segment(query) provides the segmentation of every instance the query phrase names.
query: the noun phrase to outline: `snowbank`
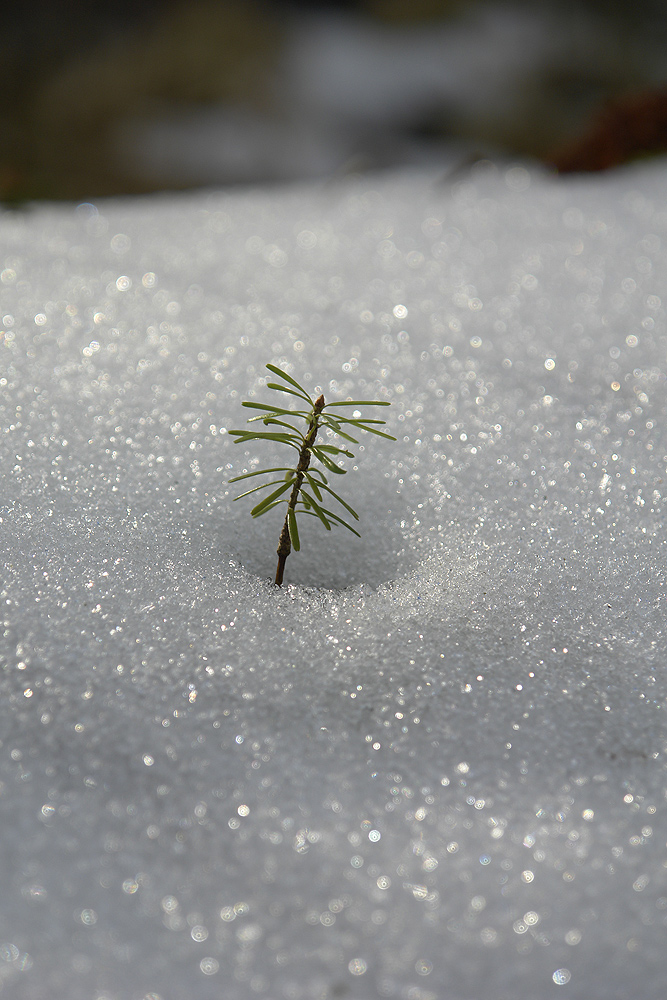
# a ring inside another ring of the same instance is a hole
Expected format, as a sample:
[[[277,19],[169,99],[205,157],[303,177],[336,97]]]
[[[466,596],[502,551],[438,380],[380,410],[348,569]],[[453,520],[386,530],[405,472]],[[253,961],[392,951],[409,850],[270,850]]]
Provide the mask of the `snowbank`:
[[[113,1000],[376,998],[464,1000],[566,995],[603,1000],[664,997],[667,864],[665,849],[665,435],[666,167],[660,163],[593,179],[560,181],[514,166],[479,165],[461,179],[419,174],[361,178],[339,186],[166,197],[2,214],[0,385],[3,538],[2,871],[0,982],[7,997]],[[226,479],[272,457],[234,445],[225,431],[243,421],[242,398],[263,398],[264,362],[281,364],[327,400],[376,396],[393,401],[385,415],[398,443],[365,440],[341,489],[361,515],[362,539],[304,523],[301,553],[290,556],[284,590],[271,586],[281,514],[254,522]]]

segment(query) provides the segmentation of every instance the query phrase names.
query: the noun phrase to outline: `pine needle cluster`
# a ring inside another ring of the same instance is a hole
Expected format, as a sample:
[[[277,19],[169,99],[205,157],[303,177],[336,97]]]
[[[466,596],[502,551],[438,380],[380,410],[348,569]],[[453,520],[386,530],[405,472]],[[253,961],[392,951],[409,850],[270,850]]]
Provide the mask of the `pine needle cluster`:
[[[300,543],[297,516],[303,514],[318,518],[328,532],[335,525],[341,525],[360,537],[356,529],[341,514],[359,521],[358,513],[329,485],[328,475],[343,475],[347,471],[338,464],[341,459],[355,457],[346,447],[317,443],[318,431],[322,428],[331,431],[344,442],[357,444],[358,440],[349,431],[363,431],[391,440],[395,438],[377,428],[386,421],[367,417],[346,416],[341,413],[341,408],[353,406],[389,406],[389,402],[374,400],[356,400],[326,403],[323,394],[314,400],[294,378],[276,366],[267,364],[267,369],[283,383],[268,382],[267,388],[295,396],[305,408],[293,409],[274,405],[244,401],[241,405],[261,412],[249,419],[249,423],[260,422],[263,429],[248,428],[228,431],[239,444],[264,440],[285,445],[296,451],[298,457],[294,465],[262,469],[234,477],[228,481],[233,483],[259,476],[279,474],[279,478],[273,478],[240,494],[234,500],[275,487],[251,509],[251,515],[256,518],[283,504],[288,504],[277,550],[278,560],[275,583],[282,586],[285,562],[292,549],[300,551]],[[330,497],[338,504],[337,512],[329,509]]]

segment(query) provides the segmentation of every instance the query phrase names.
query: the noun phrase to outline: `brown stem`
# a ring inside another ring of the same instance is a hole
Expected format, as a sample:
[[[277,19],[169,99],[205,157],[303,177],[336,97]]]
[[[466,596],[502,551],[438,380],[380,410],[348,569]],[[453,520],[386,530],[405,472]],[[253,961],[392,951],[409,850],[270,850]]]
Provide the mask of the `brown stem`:
[[[281,532],[277,549],[278,561],[275,579],[275,583],[278,587],[282,585],[285,563],[291,551],[291,543],[289,531],[289,510],[295,509],[299,494],[304,478],[304,474],[309,467],[311,454],[310,450],[314,444],[317,434],[319,417],[325,404],[324,396],[320,395],[313,405],[313,410],[308,429],[299,456],[296,472],[296,477],[288,503],[288,511]]]

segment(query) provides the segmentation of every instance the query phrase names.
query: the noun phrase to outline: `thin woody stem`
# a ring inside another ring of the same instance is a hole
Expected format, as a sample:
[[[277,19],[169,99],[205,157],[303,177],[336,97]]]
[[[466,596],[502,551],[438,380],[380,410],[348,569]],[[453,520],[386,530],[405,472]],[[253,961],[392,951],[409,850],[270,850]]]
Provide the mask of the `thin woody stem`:
[[[288,503],[288,509],[281,532],[277,549],[278,561],[275,579],[275,585],[282,586],[285,563],[291,551],[291,543],[289,529],[289,511],[295,510],[305,473],[309,467],[311,455],[311,449],[315,442],[319,425],[319,417],[325,405],[324,395],[320,395],[314,403],[308,429],[299,456],[296,472],[296,477]]]

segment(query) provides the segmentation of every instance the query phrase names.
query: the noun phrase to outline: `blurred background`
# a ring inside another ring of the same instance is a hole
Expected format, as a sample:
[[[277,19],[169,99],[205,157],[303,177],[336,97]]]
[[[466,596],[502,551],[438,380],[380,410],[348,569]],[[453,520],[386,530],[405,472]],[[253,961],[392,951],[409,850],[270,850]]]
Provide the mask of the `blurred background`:
[[[597,169],[667,148],[667,0],[353,0],[325,3],[278,0],[36,0],[5,6],[0,41],[0,200],[76,199],[221,185],[284,182],[415,164],[444,167],[476,157],[530,157],[566,169]]]

